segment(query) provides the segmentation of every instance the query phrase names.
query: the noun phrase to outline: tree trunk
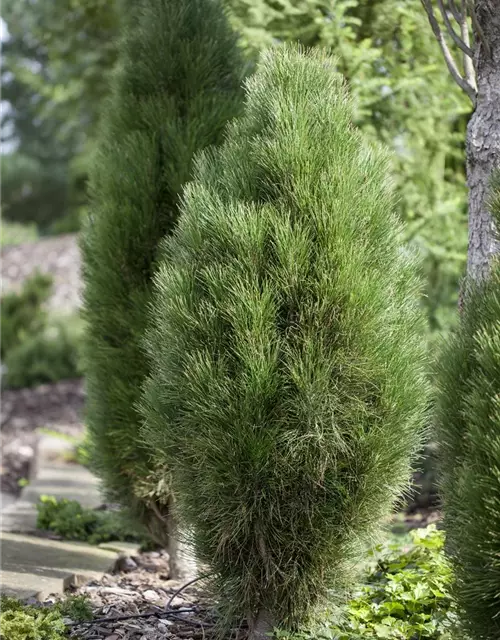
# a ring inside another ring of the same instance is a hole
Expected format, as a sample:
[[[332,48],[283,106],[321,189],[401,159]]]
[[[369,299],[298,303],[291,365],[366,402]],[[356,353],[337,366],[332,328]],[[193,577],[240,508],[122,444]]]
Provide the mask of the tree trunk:
[[[170,579],[181,580],[186,580],[195,577],[197,572],[197,565],[191,548],[186,543],[182,541],[176,520],[173,514],[173,509],[170,509],[169,513],[166,519],[166,529],[168,538],[167,551],[169,555]]]
[[[247,619],[249,626],[249,640],[269,640],[269,636],[273,631],[276,625],[270,613],[265,610],[261,610],[255,615],[249,615]]]
[[[182,536],[179,531],[174,513],[174,500],[171,495],[166,503],[159,503],[153,500],[147,504],[151,515],[146,525],[150,536],[156,543],[166,550],[169,556],[170,576],[171,579],[182,580],[196,576],[198,568],[193,551],[187,544],[182,541]]]
[[[492,255],[499,251],[500,247],[495,237],[494,225],[488,212],[487,201],[489,181],[492,170],[500,165],[500,0],[476,0],[475,7],[477,22],[482,33],[475,29],[476,48],[474,61],[477,79],[477,105],[468,125],[466,146],[467,162],[467,182],[469,189],[469,239],[467,275],[477,281],[487,277]]]

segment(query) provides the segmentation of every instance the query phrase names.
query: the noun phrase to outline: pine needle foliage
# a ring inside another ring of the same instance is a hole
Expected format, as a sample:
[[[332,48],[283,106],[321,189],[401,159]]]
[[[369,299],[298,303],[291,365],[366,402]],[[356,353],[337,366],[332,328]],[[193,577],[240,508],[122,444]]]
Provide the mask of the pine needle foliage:
[[[192,529],[196,554],[215,572],[214,586],[225,621],[246,615],[252,627],[264,619],[288,629],[307,619],[330,587],[342,588],[358,550],[408,482],[410,457],[419,448],[426,391],[422,337],[423,321],[418,302],[419,287],[414,256],[402,249],[384,151],[368,148],[352,125],[352,104],[328,54],[284,46],[263,54],[255,75],[247,81],[244,116],[230,125],[224,145],[198,157],[194,180],[186,186],[179,227],[163,245],[164,257],[158,272],[147,342],[152,364],[142,406],[146,418],[145,437],[174,470],[181,517]]]
[[[139,437],[140,416],[135,407],[148,367],[141,345],[147,314],[158,243],[164,235],[170,233],[177,220],[180,189],[191,175],[193,154],[197,151],[221,141],[226,122],[239,113],[243,99],[243,69],[236,38],[228,25],[224,11],[218,0],[142,0],[126,4],[129,26],[120,45],[120,59],[110,98],[104,111],[100,139],[90,178],[91,215],[83,235],[86,332],[85,353],[88,399],[88,422],[92,443],[92,460],[110,499],[129,507],[160,542],[165,542],[165,528],[162,521],[169,498],[168,474],[151,466],[149,452]]]
[[[493,640],[500,637],[500,262],[498,256],[493,262],[490,279],[481,285],[471,285],[462,314],[460,326],[445,345],[437,370],[438,391],[437,404],[437,434],[440,448],[441,490],[444,503],[445,527],[447,532],[448,550],[453,561],[456,578],[456,597],[464,612],[464,623],[473,639]],[[495,178],[492,189],[491,209],[497,224],[500,224],[500,173]]]

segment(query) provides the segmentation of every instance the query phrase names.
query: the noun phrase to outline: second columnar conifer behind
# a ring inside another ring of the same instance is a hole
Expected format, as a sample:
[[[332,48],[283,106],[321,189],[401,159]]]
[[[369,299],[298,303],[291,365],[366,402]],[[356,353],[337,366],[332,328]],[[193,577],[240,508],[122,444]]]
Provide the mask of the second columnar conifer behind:
[[[198,151],[221,141],[226,123],[239,112],[242,101],[242,65],[235,36],[229,27],[219,0],[141,0],[130,5],[133,16],[120,46],[120,65],[104,112],[99,146],[90,175],[91,215],[83,235],[84,308],[87,327],[85,346],[86,378],[88,395],[87,418],[92,444],[92,460],[109,499],[129,507],[134,518],[142,522],[157,541],[167,545],[169,537],[170,489],[167,468],[152,465],[150,450],[144,446],[139,434],[141,419],[136,407],[148,367],[141,345],[144,332],[159,241],[176,226],[180,190],[191,175],[193,155]]]

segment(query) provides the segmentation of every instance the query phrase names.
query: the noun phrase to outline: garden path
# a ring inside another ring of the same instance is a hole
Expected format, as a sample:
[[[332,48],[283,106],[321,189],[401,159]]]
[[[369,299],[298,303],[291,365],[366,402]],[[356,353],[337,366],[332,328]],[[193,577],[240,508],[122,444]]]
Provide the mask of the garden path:
[[[18,500],[10,504],[2,505],[1,518],[1,537],[2,569],[1,592],[21,598],[33,597],[42,600],[53,594],[61,594],[71,586],[78,586],[91,579],[100,578],[104,573],[113,569],[121,553],[137,553],[137,545],[120,543],[96,546],[41,537],[36,528],[37,512],[36,505],[42,495],[49,495],[61,499],[78,500],[84,507],[95,508],[102,503],[96,478],[85,468],[66,459],[74,447],[73,442],[58,437],[44,434],[40,437],[35,465],[30,483],[23,489]]]

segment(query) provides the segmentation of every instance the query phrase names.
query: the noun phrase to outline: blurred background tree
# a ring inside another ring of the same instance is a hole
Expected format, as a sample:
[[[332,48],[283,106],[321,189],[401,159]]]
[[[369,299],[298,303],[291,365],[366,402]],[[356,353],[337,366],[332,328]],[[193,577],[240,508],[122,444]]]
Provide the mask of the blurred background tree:
[[[448,330],[455,322],[458,284],[465,265],[467,234],[463,143],[470,104],[450,77],[419,0],[225,0],[234,24],[241,34],[241,44],[252,59],[260,50],[276,42],[297,40],[309,46],[331,47],[356,99],[356,123],[374,139],[392,147],[400,214],[406,222],[408,239],[424,252],[427,289],[424,301],[431,335]],[[124,0],[64,0],[58,1],[4,0],[3,15],[8,31],[2,66],[3,98],[9,104],[2,119],[2,137],[7,152],[3,158],[3,217],[16,222],[35,222],[42,234],[77,230],[86,205],[85,187],[102,99],[108,94],[110,76],[116,60],[116,42]]]
[[[115,37],[119,28],[117,4],[103,0],[67,0],[46,2],[26,0],[4,0],[3,15],[8,34],[3,45],[2,76],[4,108],[1,126],[3,148],[3,217],[18,222],[35,222],[42,233],[78,230],[78,220],[86,201],[85,188],[87,170],[101,102],[109,91],[109,76],[116,59]]]

